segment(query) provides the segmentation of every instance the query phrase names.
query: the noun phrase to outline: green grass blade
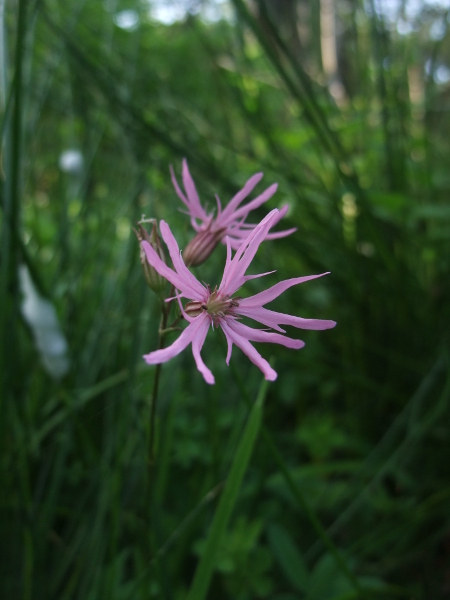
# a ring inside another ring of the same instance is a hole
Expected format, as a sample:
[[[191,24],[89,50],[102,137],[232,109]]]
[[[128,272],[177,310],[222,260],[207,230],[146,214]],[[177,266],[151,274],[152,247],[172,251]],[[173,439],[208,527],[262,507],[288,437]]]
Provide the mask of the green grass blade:
[[[275,524],[271,524],[268,529],[268,538],[275,556],[288,580],[295,589],[301,592],[307,591],[309,574],[304,560],[288,532],[283,528]]]
[[[4,210],[1,235],[1,248],[2,260],[0,276],[0,398],[6,397],[5,386],[9,384],[6,364],[15,348],[15,330],[18,318],[17,303],[18,290],[17,277],[17,265],[18,261],[17,244],[17,232],[19,228],[20,204],[20,169],[22,157],[22,122],[23,100],[23,65],[24,59],[27,21],[26,2],[22,0],[18,5],[18,21],[17,38],[15,52],[15,64],[13,100],[11,122],[5,122],[6,139],[5,146],[5,181],[3,185],[3,206]],[[2,64],[2,70],[7,66]],[[10,352],[5,352],[8,346]]]
[[[263,404],[267,389],[267,381],[263,381],[256,401],[252,408],[240,443],[235,454],[232,465],[209,532],[203,555],[195,573],[193,581],[186,600],[203,600],[206,596],[214,570],[217,553],[237,499],[242,480],[248,466],[255,442],[261,426]]]
[[[358,593],[363,597],[363,591],[357,579],[349,566],[327,533],[315,512],[309,505],[304,496],[301,490],[290,473],[289,469],[273,440],[270,431],[263,424],[261,428],[263,438],[273,458],[276,462],[284,479],[294,498],[300,510],[305,513],[308,519],[339,568]],[[249,398],[241,379],[233,365],[233,371],[236,379],[243,394],[244,401],[248,404]]]

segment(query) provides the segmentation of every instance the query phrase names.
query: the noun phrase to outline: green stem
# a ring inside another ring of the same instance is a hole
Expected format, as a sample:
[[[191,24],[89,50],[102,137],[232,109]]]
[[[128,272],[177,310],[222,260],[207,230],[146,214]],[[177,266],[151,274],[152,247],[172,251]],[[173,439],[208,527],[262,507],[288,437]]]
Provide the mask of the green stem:
[[[162,363],[156,365],[152,394],[151,398],[150,413],[149,438],[148,453],[148,460],[149,468],[152,469],[154,462],[154,448],[156,412],[157,400]],[[164,348],[164,334],[167,327],[167,323],[169,310],[167,306],[163,306],[160,325],[158,335],[158,341],[157,350],[160,350]]]
[[[18,5],[16,44],[14,62],[15,68],[10,96],[5,109],[1,140],[4,144],[5,175],[1,190],[3,214],[0,235],[0,254],[2,258],[0,266],[0,415],[4,409],[3,404],[11,393],[20,385],[15,374],[20,372],[20,358],[17,346],[16,329],[19,318],[19,298],[18,281],[20,204],[21,184],[22,132],[23,90],[23,64],[25,59],[27,24],[27,0],[20,0]],[[0,439],[3,439],[5,418],[0,418]],[[1,64],[0,68],[7,72],[7,64]],[[10,100],[11,104],[10,115],[8,112]],[[2,3],[2,20],[4,8]],[[4,83],[4,72],[1,76]],[[4,23],[0,24],[4,29]]]
[[[150,471],[152,470],[154,463],[154,448],[156,412],[157,401],[162,363],[156,365],[150,408],[149,440],[148,451],[148,463]],[[163,349],[165,344],[164,341],[165,334],[175,330],[173,326],[177,324],[180,318],[177,318],[168,328],[168,320],[171,308],[171,304],[161,300],[161,319],[158,331],[158,341],[157,350]],[[173,297],[174,291],[174,286],[172,285],[168,296],[169,298]]]

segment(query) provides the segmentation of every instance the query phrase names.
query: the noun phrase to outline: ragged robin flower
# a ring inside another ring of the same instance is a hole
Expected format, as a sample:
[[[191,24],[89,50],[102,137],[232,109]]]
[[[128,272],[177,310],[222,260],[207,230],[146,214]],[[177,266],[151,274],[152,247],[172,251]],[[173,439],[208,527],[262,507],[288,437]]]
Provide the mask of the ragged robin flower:
[[[221,241],[225,244],[225,237],[229,238],[232,249],[237,250],[248,235],[256,226],[256,224],[246,222],[249,213],[263,204],[273,196],[277,189],[277,184],[273,184],[263,192],[245,205],[241,206],[242,202],[248,196],[263,177],[263,173],[258,173],[252,176],[243,187],[230,201],[223,210],[218,196],[216,196],[217,210],[209,213],[205,210],[200,201],[195,185],[188,168],[187,161],[183,158],[182,171],[182,176],[184,192],[180,188],[172,168],[171,173],[172,181],[177,194],[188,210],[192,226],[197,233],[185,249],[183,255],[185,264],[189,266],[196,266],[205,261]],[[294,232],[296,228],[267,234],[265,239],[274,239],[287,236]],[[274,225],[285,215],[288,209],[287,204],[278,213]]]
[[[255,349],[251,342],[266,342],[280,344],[289,348],[300,349],[305,345],[303,341],[287,337],[280,325],[289,325],[297,328],[321,330],[335,327],[335,321],[302,318],[268,310],[263,306],[276,298],[290,287],[327,274],[313,275],[285,280],[253,296],[245,298],[234,295],[247,280],[264,275],[249,275],[245,274],[259,246],[266,237],[270,229],[279,219],[279,211],[274,208],[250,233],[240,245],[232,258],[232,241],[227,237],[227,257],[221,284],[213,289],[200,283],[187,267],[182,257],[177,243],[167,223],[161,221],[160,228],[163,239],[168,248],[174,269],[166,265],[147,241],[141,242],[149,264],[178,290],[177,296],[183,316],[189,323],[175,342],[166,348],[143,355],[147,364],[157,364],[166,362],[180,353],[190,344],[197,367],[207,383],[213,384],[215,380],[213,374],[203,361],[200,353],[210,328],[222,328],[229,346],[225,363],[229,364],[233,344],[239,347],[255,365],[259,367],[266,379],[272,381],[276,379],[277,374],[265,359]],[[269,329],[254,329],[239,321],[240,317],[247,317],[262,324]],[[186,298],[190,301],[183,307],[180,298]]]

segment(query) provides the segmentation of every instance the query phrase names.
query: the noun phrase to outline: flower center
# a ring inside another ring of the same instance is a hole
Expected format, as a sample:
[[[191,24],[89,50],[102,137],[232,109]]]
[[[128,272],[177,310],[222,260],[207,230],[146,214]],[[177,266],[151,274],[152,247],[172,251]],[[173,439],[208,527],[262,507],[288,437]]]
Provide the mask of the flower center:
[[[229,314],[233,314],[234,310],[233,309],[239,306],[239,300],[242,298],[231,298],[227,295],[220,294],[217,290],[217,285],[213,292],[208,286],[209,295],[207,300],[204,302],[194,300],[187,303],[184,309],[187,314],[193,317],[196,317],[204,311],[210,316],[214,324],[218,324],[219,320]]]

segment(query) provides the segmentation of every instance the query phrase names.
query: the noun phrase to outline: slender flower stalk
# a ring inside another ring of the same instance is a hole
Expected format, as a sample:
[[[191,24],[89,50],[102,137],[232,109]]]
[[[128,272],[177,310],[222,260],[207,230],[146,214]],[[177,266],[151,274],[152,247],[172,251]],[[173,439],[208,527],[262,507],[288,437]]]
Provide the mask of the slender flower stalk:
[[[217,212],[208,213],[202,205],[193,180],[190,174],[186,159],[183,159],[182,170],[184,193],[181,189],[177,181],[172,167],[170,168],[173,185],[178,196],[188,210],[192,226],[197,233],[186,248],[183,255],[185,264],[189,266],[196,266],[205,261],[220,242],[224,243],[227,236],[232,249],[237,250],[250,233],[256,226],[256,224],[246,222],[249,213],[263,204],[273,196],[277,189],[277,184],[273,184],[263,192],[245,205],[241,206],[242,202],[248,196],[263,177],[263,173],[258,173],[252,176],[243,187],[231,200],[223,210],[219,198],[216,194]],[[274,239],[287,236],[296,231],[296,227],[288,230],[266,234],[266,239]],[[278,213],[273,225],[286,215],[289,206],[285,205]]]
[[[202,360],[201,351],[210,327],[220,327],[224,333],[228,344],[226,363],[229,364],[233,344],[239,347],[255,365],[259,367],[266,379],[272,381],[276,379],[277,374],[269,364],[257,351],[250,342],[264,342],[275,343],[298,350],[304,346],[303,341],[287,337],[280,325],[289,325],[297,328],[321,330],[334,327],[336,323],[328,320],[306,319],[268,310],[263,306],[276,298],[290,287],[327,274],[315,275],[290,279],[279,282],[266,290],[248,298],[233,295],[247,280],[269,274],[251,275],[245,274],[263,240],[267,238],[270,228],[279,221],[280,210],[274,209],[254,228],[232,256],[232,240],[227,236],[227,257],[221,284],[214,289],[199,282],[186,266],[177,243],[167,223],[161,221],[160,228],[163,239],[168,248],[174,270],[164,263],[149,243],[145,241],[141,242],[149,264],[178,290],[177,296],[183,316],[189,323],[175,342],[166,348],[143,355],[147,364],[158,364],[166,362],[180,353],[190,344],[197,367],[208,384],[215,384],[214,376]],[[248,317],[266,326],[269,330],[254,329],[238,321],[241,316]],[[190,301],[183,307],[180,298],[186,298]]]

